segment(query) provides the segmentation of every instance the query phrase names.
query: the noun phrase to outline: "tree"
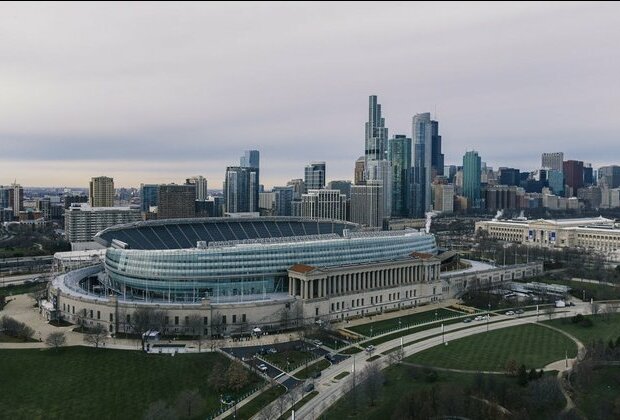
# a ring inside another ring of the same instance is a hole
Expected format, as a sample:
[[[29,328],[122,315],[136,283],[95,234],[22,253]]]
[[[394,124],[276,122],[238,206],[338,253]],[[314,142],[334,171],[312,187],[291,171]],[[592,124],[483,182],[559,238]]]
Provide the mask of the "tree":
[[[211,335],[217,337],[221,337],[222,334],[224,330],[223,318],[220,312],[216,312],[211,318]]]
[[[194,417],[201,412],[204,408],[204,401],[199,392],[197,388],[193,390],[185,390],[180,393],[176,400],[176,411],[180,418],[190,418]]]
[[[528,381],[528,374],[526,368],[524,364],[523,364],[518,368],[517,375],[517,383],[522,386],[523,386],[527,385]]]
[[[229,366],[225,376],[228,378],[228,387],[236,391],[240,391],[244,387],[246,386],[248,382],[250,377],[248,372],[240,363],[236,362],[232,362]]]
[[[161,310],[156,310],[150,307],[140,306],[134,312],[130,319],[131,320],[130,325],[134,333],[138,334],[141,341],[142,349],[144,352],[146,338],[144,334],[150,330],[162,331],[165,327],[165,321],[167,313]]]
[[[45,342],[47,346],[51,347],[56,349],[65,345],[66,343],[66,336],[64,332],[54,332],[50,334],[46,338]]]
[[[404,352],[403,348],[399,346],[399,347],[389,353],[388,352],[388,356],[389,364],[394,364],[399,363],[403,360],[404,356]]]
[[[385,382],[385,378],[379,366],[375,361],[366,366],[364,370],[364,389],[369,402],[370,406],[374,406],[379,393],[381,388]]]
[[[24,323],[18,321],[13,318],[4,315],[0,321],[0,329],[4,330],[4,334],[14,337],[19,338],[25,341],[31,340],[35,332],[33,329]]]
[[[505,368],[506,372],[509,376],[516,376],[517,374],[518,368],[518,364],[516,360],[512,359],[511,359],[506,362]]]
[[[555,312],[555,308],[556,309],[554,305],[546,305],[544,309],[545,314],[547,315],[550,320]]]
[[[204,322],[203,317],[197,314],[192,314],[194,315],[189,316],[187,323],[187,327],[189,331],[194,338],[197,344],[198,344],[199,352],[201,351],[201,347],[204,335]]]
[[[85,322],[87,315],[87,311],[85,308],[78,310],[75,315],[76,317],[76,323],[80,329],[80,330],[84,328],[85,326]]]
[[[217,362],[217,363],[211,371],[208,378],[207,383],[208,381],[209,386],[218,392],[222,392],[226,388],[228,383],[226,378],[224,374],[223,375],[224,370],[224,366],[221,362]]]
[[[151,403],[145,412],[143,419],[146,420],[176,420],[178,417],[174,410],[167,406],[166,402],[162,400],[158,400],[158,401]]]
[[[94,327],[86,331],[83,339],[87,343],[93,345],[98,349],[99,345],[104,343],[107,336],[107,332],[106,328],[99,324]]]

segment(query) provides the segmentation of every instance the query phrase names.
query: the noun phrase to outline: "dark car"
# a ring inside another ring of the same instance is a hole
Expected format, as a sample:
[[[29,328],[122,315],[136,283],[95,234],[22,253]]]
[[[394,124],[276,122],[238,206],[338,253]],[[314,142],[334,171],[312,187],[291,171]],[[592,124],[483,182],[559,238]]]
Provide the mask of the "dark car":
[[[314,371],[311,375],[311,377],[315,379],[321,376],[321,371]]]
[[[332,354],[329,353],[324,355],[325,359],[331,362],[333,362],[335,358],[334,357]]]
[[[309,383],[304,386],[304,392],[310,392],[314,390],[314,384],[310,383]]]

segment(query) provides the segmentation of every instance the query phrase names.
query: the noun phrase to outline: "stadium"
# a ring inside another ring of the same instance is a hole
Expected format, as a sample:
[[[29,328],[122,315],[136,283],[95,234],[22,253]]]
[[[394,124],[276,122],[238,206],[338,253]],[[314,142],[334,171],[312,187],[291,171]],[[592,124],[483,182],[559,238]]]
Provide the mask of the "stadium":
[[[85,310],[93,323],[106,323],[111,332],[128,328],[131,310],[146,306],[170,311],[170,329],[182,333],[184,328],[182,320],[195,312],[204,317],[206,332],[218,318],[235,330],[234,324],[264,325],[278,323],[284,311],[293,311],[307,317],[321,317],[336,319],[439,299],[441,292],[435,236],[416,230],[386,231],[363,231],[357,224],[332,220],[312,220],[284,217],[155,220],[119,225],[100,232],[93,238],[107,248],[100,263],[68,271],[56,277],[51,288],[50,298],[58,317],[74,322],[76,311]]]

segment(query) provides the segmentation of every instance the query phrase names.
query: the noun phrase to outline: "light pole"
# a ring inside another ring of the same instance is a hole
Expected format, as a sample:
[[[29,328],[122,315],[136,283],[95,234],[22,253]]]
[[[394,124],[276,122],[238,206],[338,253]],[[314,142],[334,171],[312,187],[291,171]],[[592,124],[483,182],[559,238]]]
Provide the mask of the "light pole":
[[[487,314],[487,333],[489,330],[489,322],[490,316],[491,304],[489,301],[488,308],[489,310]]]
[[[401,328],[401,320],[399,317],[398,322],[399,331]]]

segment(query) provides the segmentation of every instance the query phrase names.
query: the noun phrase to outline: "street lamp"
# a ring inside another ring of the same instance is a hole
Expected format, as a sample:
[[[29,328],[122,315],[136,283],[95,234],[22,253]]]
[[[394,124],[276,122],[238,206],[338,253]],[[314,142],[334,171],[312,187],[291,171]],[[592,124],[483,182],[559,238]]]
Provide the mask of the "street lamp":
[[[489,310],[487,314],[487,333],[489,330],[489,322],[490,316],[491,304],[489,301],[488,308]]]
[[[399,330],[401,327],[401,320],[399,317],[398,322]]]

